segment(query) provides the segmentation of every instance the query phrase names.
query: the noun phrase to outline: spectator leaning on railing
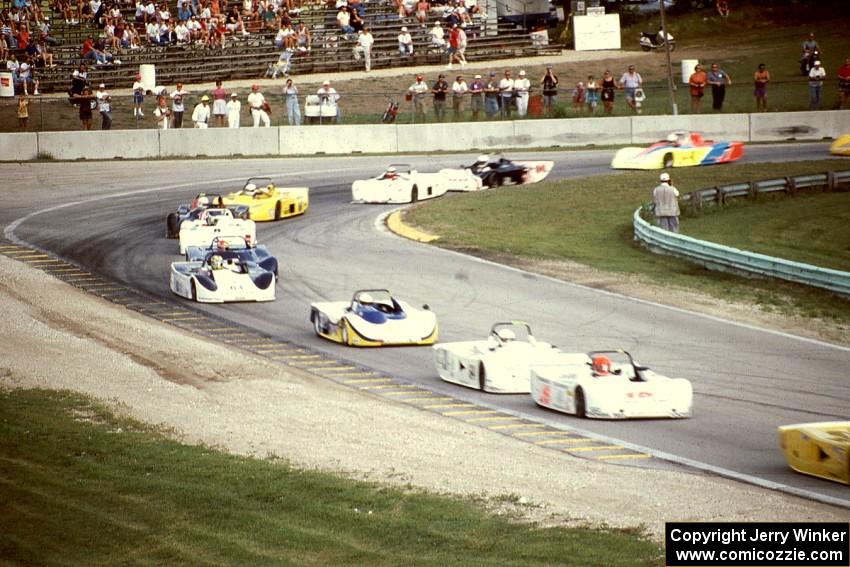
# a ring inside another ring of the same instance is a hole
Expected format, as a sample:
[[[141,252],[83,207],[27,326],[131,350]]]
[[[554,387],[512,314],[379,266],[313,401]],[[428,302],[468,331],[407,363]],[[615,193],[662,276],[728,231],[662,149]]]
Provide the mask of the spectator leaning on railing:
[[[847,104],[848,100],[850,100],[850,58],[845,58],[844,63],[837,71],[839,95],[840,97],[839,108],[844,108]]]

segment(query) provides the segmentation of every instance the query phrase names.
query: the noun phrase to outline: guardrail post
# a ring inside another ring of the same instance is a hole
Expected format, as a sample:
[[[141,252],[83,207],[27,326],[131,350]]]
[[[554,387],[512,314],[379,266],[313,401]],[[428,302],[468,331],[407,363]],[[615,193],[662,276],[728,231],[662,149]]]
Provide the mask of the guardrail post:
[[[759,187],[758,183],[754,181],[751,181],[747,184],[749,185],[748,192],[748,198],[752,200],[757,200],[759,193]]]
[[[826,172],[827,179],[826,186],[826,190],[830,192],[835,190],[836,184],[836,177],[835,172],[831,171]]]
[[[715,193],[715,199],[717,206],[721,207],[725,205],[725,193],[722,187],[718,186],[714,187]]]
[[[797,192],[796,181],[794,177],[789,176],[785,178],[786,190],[788,194],[792,196],[796,196]]]
[[[701,214],[702,210],[702,193],[699,191],[695,192],[692,192],[686,195],[691,212],[695,215]]]

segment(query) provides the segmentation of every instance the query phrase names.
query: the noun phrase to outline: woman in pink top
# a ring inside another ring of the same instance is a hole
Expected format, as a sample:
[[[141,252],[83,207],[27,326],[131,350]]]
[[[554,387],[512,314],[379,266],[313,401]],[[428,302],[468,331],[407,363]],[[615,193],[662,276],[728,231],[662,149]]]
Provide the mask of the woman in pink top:
[[[225,90],[222,86],[222,80],[216,80],[216,88],[212,91],[213,105],[212,112],[216,125],[220,127],[224,127],[227,110],[226,106],[227,102],[227,94]]]

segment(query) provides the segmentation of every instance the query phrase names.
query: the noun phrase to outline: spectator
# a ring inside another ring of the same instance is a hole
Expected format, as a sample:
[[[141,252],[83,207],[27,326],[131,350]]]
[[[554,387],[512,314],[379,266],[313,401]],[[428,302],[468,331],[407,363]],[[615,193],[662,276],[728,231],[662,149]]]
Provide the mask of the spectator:
[[[711,85],[712,93],[712,109],[715,111],[721,111],[725,98],[726,86],[732,84],[730,76],[716,64],[712,64],[709,72],[707,76],[707,83]]]
[[[606,115],[611,115],[613,111],[615,96],[616,83],[610,71],[605,69],[601,84],[601,99],[603,103],[604,109]]]
[[[582,114],[584,108],[586,91],[585,85],[582,81],[578,81],[572,92],[572,96],[573,110],[575,114],[580,115]]]
[[[462,76],[457,76],[455,81],[452,86],[453,117],[455,121],[459,121],[462,119],[463,111],[463,102],[464,98],[469,91],[468,86]]]
[[[530,82],[526,77],[526,72],[520,69],[518,78],[514,82],[514,91],[516,100],[517,116],[519,118],[524,118],[527,114],[531,86]]]
[[[270,118],[268,112],[269,106],[259,89],[259,84],[253,84],[251,88],[252,92],[248,95],[247,100],[253,120],[253,128],[259,127],[261,123],[265,127],[270,127]]]
[[[96,100],[92,92],[90,87],[86,86],[81,94],[77,95],[74,97],[79,106],[79,117],[82,125],[85,130],[91,130],[92,124],[92,114],[93,106],[96,106]]]
[[[444,32],[441,25],[439,21],[435,21],[434,26],[429,30],[430,42],[431,47],[435,49],[442,50],[445,45]]]
[[[398,43],[398,49],[401,57],[412,56],[414,52],[412,36],[408,31],[408,27],[402,27],[400,32],[397,37]]]
[[[457,49],[454,55],[456,59],[460,62],[461,66],[465,66],[467,63],[465,56],[465,51],[467,47],[468,43],[467,35],[463,27],[456,28],[457,34]]]
[[[802,50],[801,61],[809,58],[812,53],[816,51],[820,52],[819,46],[815,38],[814,32],[811,32],[806,40],[802,44]]]
[[[222,128],[225,124],[225,119],[227,112],[226,106],[227,102],[227,94],[225,89],[223,88],[221,80],[216,80],[215,83],[216,87],[212,92],[212,114],[215,125]]]
[[[397,5],[398,9],[399,18],[401,19],[408,18],[412,16],[416,8],[417,4],[417,0],[396,0]]]
[[[160,129],[165,130],[169,128],[170,124],[171,111],[167,105],[167,99],[165,95],[158,95],[157,99],[158,105],[153,114],[157,122],[157,127]]]
[[[546,66],[546,72],[539,82],[539,85],[542,86],[544,109],[547,115],[551,115],[553,110],[553,106],[556,101],[557,96],[558,76],[553,72],[553,67],[551,64]]]
[[[144,98],[145,91],[143,83],[141,81],[141,74],[135,74],[135,81],[132,86],[134,107],[134,117],[137,119],[143,117],[142,105]]]
[[[29,101],[28,96],[24,93],[20,93],[17,103],[17,114],[19,122],[19,130],[25,133],[28,129],[28,111]]]
[[[466,66],[466,61],[462,51],[461,50],[461,37],[465,38],[465,34],[455,23],[449,32],[448,47],[447,51],[448,57],[448,62],[447,69],[452,69],[453,61],[457,60],[462,66]],[[465,49],[465,45],[464,43],[463,49]]]
[[[845,58],[844,63],[838,70],[837,74],[838,78],[838,86],[840,99],[839,100],[839,108],[844,108],[850,96],[850,58]]]
[[[330,105],[336,108],[336,122],[341,123],[341,110],[339,104],[340,96],[337,92],[331,85],[330,81],[325,80],[320,89],[318,89],[317,94],[320,98],[320,104]]]
[[[273,2],[267,2],[261,13],[262,27],[263,30],[268,30],[272,31],[278,28],[279,23],[279,19],[275,10]]]
[[[233,35],[235,36],[238,31],[241,31],[242,36],[248,36],[249,34],[246,29],[242,17],[239,13],[237,6],[233,5],[227,14],[226,18],[225,29]]]
[[[620,79],[620,86],[624,89],[625,97],[627,104],[635,113],[641,112],[636,104],[635,96],[636,90],[642,86],[642,78],[640,74],[636,72],[635,65],[629,65],[626,73],[624,73]]]
[[[371,53],[374,42],[374,38],[368,28],[363,28],[358,34],[357,45],[353,48],[354,60],[359,61],[362,55],[365,60],[365,70],[367,73],[371,71]]]
[[[715,8],[719,16],[724,18],[728,17],[730,11],[729,9],[727,0],[716,0],[715,4]]]
[[[436,119],[440,122],[444,121],[446,105],[446,94],[449,88],[448,84],[445,80],[445,74],[440,73],[437,80],[433,85],[431,91],[433,95],[433,105]]]
[[[425,28],[428,15],[430,9],[430,5],[428,0],[419,0],[416,5],[416,18],[419,23],[421,28]]]
[[[819,110],[821,105],[821,97],[823,82],[826,76],[826,71],[822,68],[821,61],[817,60],[814,63],[812,68],[809,73],[809,80],[808,84],[809,88],[809,106],[810,110]]]
[[[299,52],[307,52],[311,50],[312,37],[308,27],[304,22],[298,22],[298,26],[296,30],[296,47]]]
[[[485,85],[480,74],[476,74],[473,81],[470,85],[469,89],[471,102],[472,119],[476,121],[479,120],[481,111],[484,109],[484,95]]]
[[[704,95],[704,89],[707,77],[701,65],[697,64],[694,68],[694,72],[690,75],[688,83],[691,101],[690,106],[691,113],[700,113],[701,100]]]
[[[593,75],[588,75],[585,87],[585,100],[589,113],[594,117],[596,112],[600,98],[600,85],[595,79]]]
[[[11,73],[14,84],[17,84],[19,81],[19,76],[20,64],[17,59],[16,53],[11,53],[8,60],[6,62],[6,67],[7,71]]]
[[[241,103],[238,99],[238,94],[235,92],[231,92],[230,99],[227,104],[227,119],[229,128],[239,128],[240,124],[241,110]]]
[[[485,86],[485,114],[487,118],[491,119],[499,113],[499,81],[496,77],[496,73],[491,71],[489,74],[489,79]]]
[[[336,19],[341,31],[345,36],[348,40],[350,35],[355,33],[355,29],[350,25],[351,21],[351,17],[349,12],[345,6],[341,6],[337,14]]]
[[[760,63],[754,75],[754,94],[757,106],[757,111],[767,111],[767,85],[770,80],[770,74],[764,63]]]
[[[653,190],[653,195],[654,213],[659,227],[675,233],[679,233],[679,216],[680,212],[678,203],[679,191],[672,185],[670,175],[666,172],[662,172],[659,177],[660,183]]]
[[[504,74],[504,78],[499,81],[499,89],[501,113],[503,119],[511,119],[511,110],[513,105],[514,85],[514,80],[512,79],[510,70],[505,70]]]
[[[111,97],[106,89],[105,84],[101,83],[98,88],[95,94],[98,110],[100,112],[102,120],[102,130],[110,130],[112,125],[111,106]]]
[[[17,81],[18,85],[25,94],[29,95],[29,86],[33,79],[32,72],[32,68],[26,55],[25,55],[19,65],[17,76]],[[33,94],[38,94],[37,92]]]
[[[185,107],[185,98],[190,93],[184,89],[182,81],[176,84],[176,89],[171,93],[172,103],[172,127],[177,129],[182,128],[183,118]]]
[[[10,53],[9,49],[9,45],[5,35],[0,34],[0,60],[7,61]]]
[[[185,45],[191,43],[191,34],[186,22],[186,20],[180,20],[174,29],[176,37],[176,43],[179,45]]]
[[[408,94],[412,100],[414,107],[414,120],[418,122],[425,122],[425,111],[424,106],[425,102],[425,98],[429,90],[427,85],[424,81],[422,75],[417,75],[415,83],[410,86],[408,90]]]
[[[194,128],[203,129],[207,129],[211,114],[211,110],[209,104],[210,99],[208,95],[203,95],[199,103],[194,107],[192,115],[192,120],[194,124]]]
[[[287,79],[286,83],[283,90],[288,121],[289,125],[301,126],[301,116],[298,98],[298,89],[293,83],[292,79]]]
[[[76,95],[82,94],[83,90],[88,84],[87,71],[87,67],[84,63],[80,63],[79,68],[72,73],[71,80],[70,94],[72,97]],[[11,59],[14,60],[14,54]]]

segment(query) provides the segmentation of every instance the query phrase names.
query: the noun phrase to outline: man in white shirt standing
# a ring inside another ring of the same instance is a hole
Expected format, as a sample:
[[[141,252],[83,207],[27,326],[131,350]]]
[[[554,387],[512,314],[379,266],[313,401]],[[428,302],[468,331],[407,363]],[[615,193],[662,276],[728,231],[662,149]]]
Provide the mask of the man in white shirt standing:
[[[822,66],[821,61],[814,61],[813,67],[809,70],[809,80],[808,84],[809,88],[810,104],[810,110],[819,110],[821,103],[821,95],[823,82],[826,77],[825,69]]]
[[[679,232],[679,216],[680,212],[678,203],[679,191],[672,185],[670,175],[666,172],[662,172],[659,177],[660,184],[654,188],[653,193],[654,213],[657,220],[658,226],[662,229],[677,233]]]
[[[112,125],[111,108],[111,98],[109,94],[106,90],[105,84],[101,83],[95,93],[98,109],[102,118],[102,130],[110,130]]]
[[[353,50],[355,60],[359,61],[362,55],[365,59],[365,71],[368,73],[371,69],[371,52],[374,39],[368,28],[364,27],[358,34],[357,44]]]
[[[317,95],[319,96],[321,105],[330,105],[336,108],[336,122],[341,123],[341,112],[338,103],[340,96],[335,89],[331,86],[330,81],[326,80],[323,83],[322,87],[317,90]]]
[[[501,113],[503,119],[511,119],[511,111],[513,103],[514,89],[514,80],[512,79],[510,70],[505,70],[504,74],[504,78],[499,81],[499,96],[501,107]]]
[[[208,124],[211,113],[209,102],[209,96],[203,95],[201,98],[201,102],[196,105],[193,111],[192,118],[195,128],[204,129],[208,128]]]
[[[526,73],[524,70],[520,70],[518,79],[514,80],[514,91],[516,99],[517,115],[520,119],[526,116],[529,102],[529,94],[531,86],[530,82],[526,77]]]
[[[252,88],[252,92],[248,95],[247,100],[253,120],[253,127],[258,128],[261,122],[264,127],[270,127],[270,118],[266,110],[268,106],[263,95],[259,90],[259,85],[253,83]]]
[[[468,86],[462,76],[457,76],[452,86],[452,100],[453,116],[456,121],[461,120],[463,112],[463,103],[464,97],[468,92]]]
[[[241,107],[241,103],[238,99],[238,95],[236,92],[232,92],[230,96],[230,101],[226,103],[228,127],[231,128],[240,128]]]

